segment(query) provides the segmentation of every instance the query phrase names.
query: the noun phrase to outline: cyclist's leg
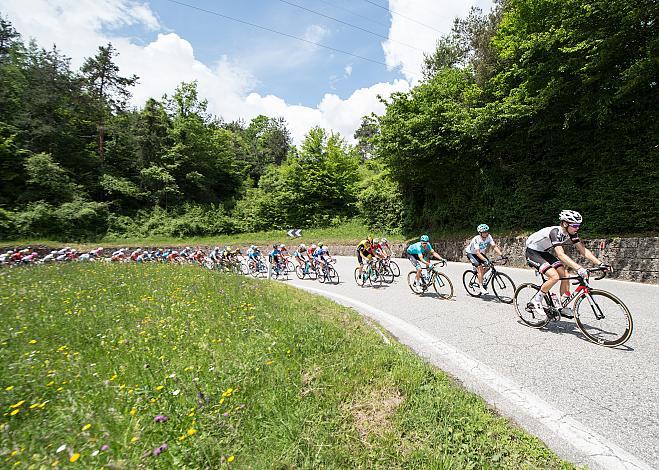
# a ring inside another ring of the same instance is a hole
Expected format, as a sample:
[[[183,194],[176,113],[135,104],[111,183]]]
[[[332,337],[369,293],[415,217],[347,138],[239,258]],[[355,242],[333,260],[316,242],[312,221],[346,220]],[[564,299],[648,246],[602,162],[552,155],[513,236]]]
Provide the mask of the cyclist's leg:
[[[359,250],[357,250],[357,258],[358,264],[359,276],[362,276],[363,270],[363,259]]]
[[[416,271],[416,273],[415,282],[419,283],[421,278],[421,274],[422,266],[418,255],[408,254],[408,258],[414,267]]]

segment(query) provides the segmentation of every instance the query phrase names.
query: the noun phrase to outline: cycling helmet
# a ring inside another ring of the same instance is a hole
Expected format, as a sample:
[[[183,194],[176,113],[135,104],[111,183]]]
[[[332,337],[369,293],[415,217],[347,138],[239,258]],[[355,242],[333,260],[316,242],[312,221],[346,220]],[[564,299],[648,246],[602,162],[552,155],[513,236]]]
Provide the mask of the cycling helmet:
[[[379,244],[380,240],[377,238],[376,238],[373,240],[373,244]]]
[[[582,217],[580,213],[572,210],[562,210],[559,215],[560,221],[564,221],[570,223],[578,224],[582,223]]]
[[[385,238],[382,238],[381,241],[381,243],[385,244],[389,241]]]
[[[323,246],[322,249],[322,253],[328,253],[329,250],[328,249],[326,246]]]
[[[324,243],[323,242],[319,242],[318,245],[319,248],[323,248],[324,247]]]
[[[279,248],[285,248],[286,246],[286,245],[282,243],[282,244],[279,245]]]
[[[311,249],[316,249],[317,248],[316,244],[312,244],[311,247]]]
[[[489,226],[486,224],[480,224],[479,226],[478,224],[477,230],[479,233],[486,232],[490,230]]]
[[[306,249],[306,245],[303,243],[299,245],[299,248],[304,249]]]
[[[429,240],[430,240],[428,235],[423,235],[420,237],[420,241],[423,242],[429,242]]]

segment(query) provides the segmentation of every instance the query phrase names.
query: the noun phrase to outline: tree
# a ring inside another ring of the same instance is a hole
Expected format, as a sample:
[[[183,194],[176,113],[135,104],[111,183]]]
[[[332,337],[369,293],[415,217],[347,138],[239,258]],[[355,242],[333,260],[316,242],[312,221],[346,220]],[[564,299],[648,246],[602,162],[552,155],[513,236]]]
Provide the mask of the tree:
[[[95,109],[95,116],[97,121],[98,137],[98,149],[101,162],[104,162],[104,147],[105,123],[108,117],[114,113],[123,111],[131,95],[128,88],[135,85],[138,80],[138,76],[123,77],[119,75],[119,68],[114,62],[117,52],[112,44],[108,42],[107,46],[99,46],[97,55],[86,59],[81,68],[84,82],[84,88]]]

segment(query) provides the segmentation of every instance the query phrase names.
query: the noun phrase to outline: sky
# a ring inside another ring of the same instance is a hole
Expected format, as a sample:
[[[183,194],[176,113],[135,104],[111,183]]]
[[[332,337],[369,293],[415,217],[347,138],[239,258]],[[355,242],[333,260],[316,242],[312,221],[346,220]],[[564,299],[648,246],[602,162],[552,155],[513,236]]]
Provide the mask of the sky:
[[[34,38],[41,47],[49,48],[54,44],[72,60],[72,67],[77,68],[101,46],[111,41],[119,53],[116,61],[123,76],[137,75],[140,79],[133,91],[132,105],[139,107],[149,98],[172,93],[180,82],[197,80],[201,97],[208,100],[209,111],[227,121],[242,119],[247,122],[259,114],[285,118],[295,143],[299,144],[312,126],[320,126],[339,133],[350,143],[363,115],[383,113],[385,109],[378,97],[388,98],[392,92],[407,91],[421,80],[423,53],[432,53],[439,38],[450,31],[454,18],[466,16],[472,5],[490,11],[492,0],[193,0],[0,0],[0,15],[8,18],[25,40]]]

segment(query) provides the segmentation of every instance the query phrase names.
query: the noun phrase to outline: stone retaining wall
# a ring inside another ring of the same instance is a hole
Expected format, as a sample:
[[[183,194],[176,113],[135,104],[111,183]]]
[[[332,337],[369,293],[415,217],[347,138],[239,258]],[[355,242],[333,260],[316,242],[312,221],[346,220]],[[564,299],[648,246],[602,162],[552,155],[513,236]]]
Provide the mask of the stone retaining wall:
[[[598,258],[611,264],[614,269],[613,278],[639,282],[659,284],[659,237],[635,237],[633,238],[618,238],[585,240],[585,244]],[[504,237],[495,239],[504,253],[510,257],[508,265],[515,267],[527,267],[524,256],[526,237]],[[434,249],[441,255],[451,261],[467,261],[463,252],[468,240],[450,239],[445,239],[432,242]],[[342,246],[330,245],[331,253],[335,255],[346,256],[355,256],[355,245],[348,245]],[[403,257],[407,244],[399,243],[391,245],[395,257]],[[572,257],[577,256],[578,262],[590,265],[577,254],[573,247],[567,247],[566,251]],[[52,248],[42,246],[33,247],[42,256],[49,252]],[[265,253],[270,252],[270,247],[260,246],[261,251]],[[106,249],[104,255],[108,256],[115,249]],[[289,246],[292,250],[295,244],[289,241]],[[213,247],[201,247],[207,251]]]

